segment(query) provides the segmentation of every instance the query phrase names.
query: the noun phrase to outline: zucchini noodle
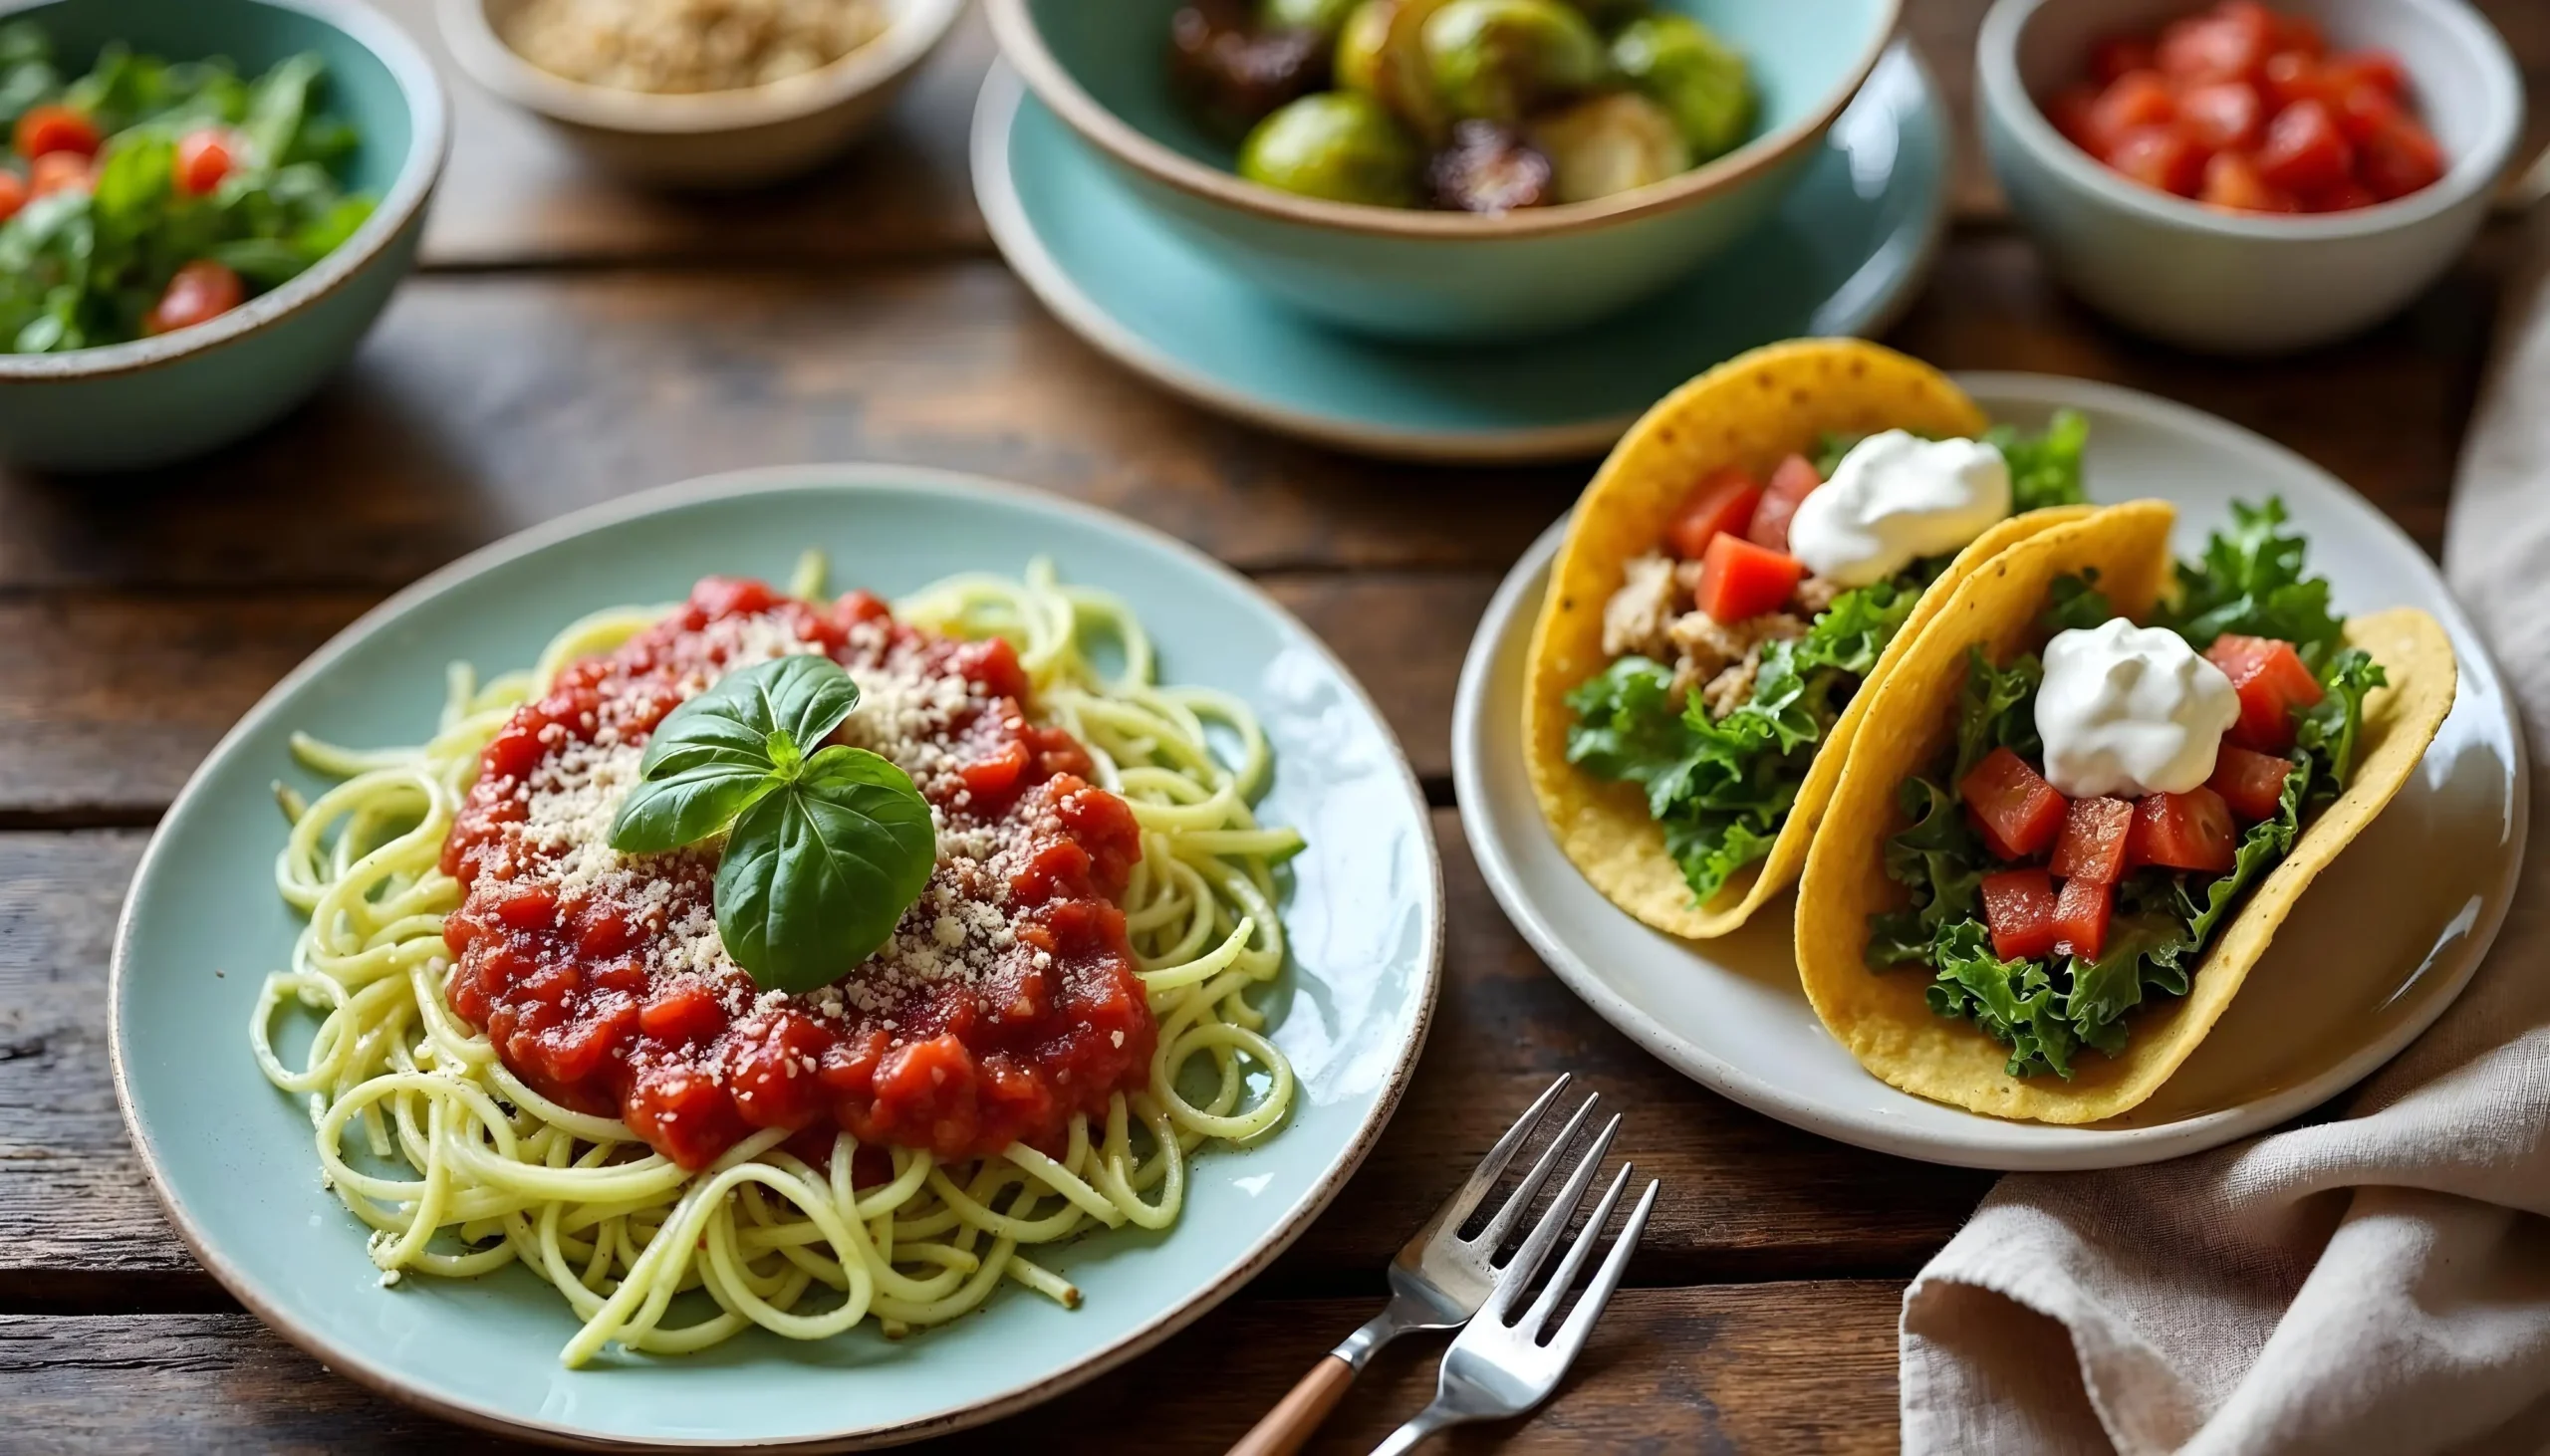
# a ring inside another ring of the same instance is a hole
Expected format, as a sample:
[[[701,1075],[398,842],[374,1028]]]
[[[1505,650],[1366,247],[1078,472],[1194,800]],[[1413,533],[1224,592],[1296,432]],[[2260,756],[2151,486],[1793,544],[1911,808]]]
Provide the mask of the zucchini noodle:
[[[1098,1227],[1169,1228],[1179,1218],[1193,1153],[1207,1140],[1244,1141],[1279,1127],[1294,1097],[1294,1076],[1249,994],[1277,977],[1286,954],[1274,867],[1302,846],[1296,831],[1258,825],[1251,808],[1270,775],[1268,746],[1248,706],[1217,690],[1155,685],[1150,639],[1122,601],[1060,582],[1041,559],[1019,580],[963,575],[894,604],[898,618],[947,635],[1009,638],[1032,684],[1031,716],[1069,731],[1090,751],[1098,782],[1132,807],[1143,849],[1121,904],[1158,1039],[1146,1088],[1112,1095],[1103,1120],[1075,1115],[1064,1147],[944,1164],[925,1151],[886,1145],[887,1179],[856,1187],[853,1136],[839,1131],[820,1165],[791,1153],[786,1130],[759,1130],[695,1173],[656,1152],[619,1120],[564,1108],[528,1088],[445,1002],[443,921],[464,893],[438,859],[488,741],[567,664],[614,648],[670,608],[613,607],[570,624],[528,669],[485,680],[455,663],[435,735],[419,748],[355,751],[295,735],[294,757],[338,783],[312,800],[277,786],[291,828],[275,871],[284,900],[309,917],[286,969],[266,977],[249,1028],[254,1059],[277,1089],[307,1098],[324,1182],[371,1231],[369,1252],[385,1286],[409,1273],[463,1279],[519,1262],[555,1287],[581,1323],[561,1358],[578,1367],[609,1345],[667,1356],[705,1348],[756,1326],[789,1338],[827,1338],[872,1318],[889,1337],[949,1321],[979,1306],[1004,1279],[1072,1308],[1080,1291],[1028,1254]],[[271,1029],[288,1004],[316,1017],[316,1031],[298,1068],[277,1051]],[[789,592],[817,599],[824,563],[810,553]],[[675,1298],[694,1291],[691,1319],[672,1324]],[[1087,649],[1113,643],[1112,675]]]

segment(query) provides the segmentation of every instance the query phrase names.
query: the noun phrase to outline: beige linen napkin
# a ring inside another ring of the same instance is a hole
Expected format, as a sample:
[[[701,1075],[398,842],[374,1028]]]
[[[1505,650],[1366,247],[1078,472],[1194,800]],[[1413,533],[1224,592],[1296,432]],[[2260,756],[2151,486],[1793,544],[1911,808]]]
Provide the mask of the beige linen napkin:
[[[2550,1451],[2550,215],[2536,218],[2462,464],[2447,531],[2445,573],[2503,667],[2527,720],[2533,772],[2531,844],[2510,919],[2468,990],[2435,1026],[2352,1096],[2344,1116],[2160,1165],[2098,1174],[2008,1176],[1907,1292],[1901,1333],[1902,1412],[1907,1453],[2107,1453]]]

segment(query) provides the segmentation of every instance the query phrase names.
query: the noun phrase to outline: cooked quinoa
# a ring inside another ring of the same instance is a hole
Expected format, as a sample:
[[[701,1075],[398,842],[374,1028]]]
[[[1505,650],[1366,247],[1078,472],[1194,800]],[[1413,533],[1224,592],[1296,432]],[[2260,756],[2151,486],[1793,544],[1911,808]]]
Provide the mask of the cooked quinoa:
[[[508,45],[535,65],[560,76],[591,85],[650,93],[696,93],[748,88],[819,69],[876,38],[886,27],[883,0],[525,0],[499,29]]]

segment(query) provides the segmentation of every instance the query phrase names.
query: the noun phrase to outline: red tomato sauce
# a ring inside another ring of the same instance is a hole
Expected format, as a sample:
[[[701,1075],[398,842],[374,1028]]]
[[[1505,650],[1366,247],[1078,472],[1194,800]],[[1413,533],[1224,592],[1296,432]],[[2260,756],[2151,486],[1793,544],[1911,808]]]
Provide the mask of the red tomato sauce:
[[[899,621],[864,593],[825,607],[778,596],[758,582],[705,579],[680,610],[611,652],[566,667],[543,698],[519,709],[490,743],[441,858],[466,895],[446,921],[448,1004],[490,1037],[505,1066],[543,1095],[585,1112],[615,1116],[684,1167],[701,1168],[759,1127],[802,1129],[818,1145],[835,1129],[955,1159],[994,1155],[1015,1141],[1058,1149],[1074,1112],[1103,1115],[1111,1092],[1145,1086],[1156,1035],[1117,903],[1142,850],[1131,808],[1089,781],[1091,758],[1068,733],[1029,722],[1027,678],[1007,643],[951,639]],[[935,811],[940,854],[929,884],[886,946],[830,986],[798,995],[760,991],[713,939],[713,849],[622,857],[600,843],[645,739],[664,715],[725,670],[808,644],[833,656],[861,682],[864,704],[832,741],[863,743],[902,765]]]

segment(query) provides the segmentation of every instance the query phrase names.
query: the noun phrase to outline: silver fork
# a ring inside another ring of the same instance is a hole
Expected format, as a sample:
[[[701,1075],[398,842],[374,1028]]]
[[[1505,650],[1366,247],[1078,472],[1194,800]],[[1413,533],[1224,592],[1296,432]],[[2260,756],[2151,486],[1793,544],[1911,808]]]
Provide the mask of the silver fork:
[[[1458,1233],[1572,1079],[1564,1074],[1532,1103],[1482,1158],[1465,1181],[1397,1255],[1388,1271],[1392,1297],[1384,1311],[1344,1340],[1297,1383],[1293,1390],[1230,1450],[1229,1456],[1288,1456],[1308,1438],[1379,1349],[1405,1333],[1459,1328],[1484,1306],[1521,1257],[1500,1271],[1493,1263],[1495,1253],[1522,1218],[1592,1112],[1600,1096],[1590,1093],[1551,1141],[1503,1205],[1476,1237],[1462,1240]],[[1559,1223],[1582,1195],[1583,1183],[1603,1157],[1620,1122],[1616,1115],[1596,1137],[1576,1171]]]
[[[1660,1184],[1651,1179],[1604,1262],[1567,1319],[1544,1343],[1542,1334],[1594,1248],[1632,1176],[1633,1166],[1625,1162],[1542,1292],[1517,1320],[1508,1318],[1569,1221],[1597,1169],[1609,1128],[1595,1150],[1576,1170],[1513,1260],[1502,1270],[1492,1293],[1444,1353],[1434,1400],[1376,1447],[1371,1456],[1400,1456],[1443,1428],[1460,1423],[1519,1416],[1547,1399],[1584,1347],[1593,1327],[1616,1290],[1658,1196]]]

